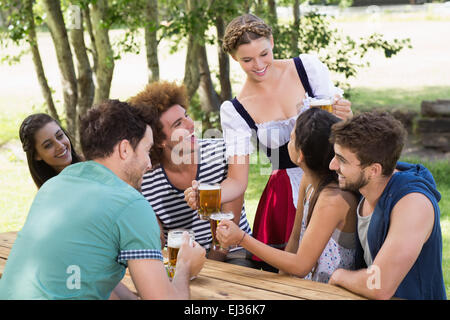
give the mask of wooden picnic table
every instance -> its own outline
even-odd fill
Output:
[[[207,259],[206,263],[197,277],[191,281],[190,285],[191,299],[196,300],[344,300],[365,299],[340,287],[327,284],[305,280],[296,277],[268,272],[217,261]],[[17,235],[16,232],[0,233],[0,278],[5,265],[10,251]],[[122,281],[131,291],[137,293],[128,271]]]

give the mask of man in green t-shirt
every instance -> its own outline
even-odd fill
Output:
[[[144,173],[151,168],[149,152],[153,144],[152,130],[142,119],[138,111],[127,104],[116,100],[108,100],[89,111],[80,123],[81,145],[87,161],[69,166],[57,176],[47,181],[39,190],[30,209],[26,222],[12,249],[0,282],[0,299],[134,299],[138,298],[120,282],[128,268],[139,295],[143,299],[189,299],[189,279],[200,271],[205,261],[205,250],[197,243],[189,244],[189,236],[186,234],[178,255],[177,272],[171,283],[164,268],[158,225],[153,209],[139,191]]]

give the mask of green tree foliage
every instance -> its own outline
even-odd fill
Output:
[[[59,8],[63,14],[66,26],[69,19],[67,11],[72,6],[79,6],[83,15],[83,23],[84,37],[90,37],[90,46],[84,49],[91,58],[92,66],[85,64],[85,71],[88,75],[91,67],[97,84],[102,83],[105,87],[102,94],[109,94],[110,77],[114,66],[114,60],[120,59],[123,53],[139,53],[143,47],[144,39],[143,28],[146,36],[151,33],[152,45],[146,45],[148,66],[152,65],[156,76],[148,79],[158,79],[159,69],[156,52],[158,43],[163,39],[169,43],[173,52],[178,50],[183,46],[187,48],[186,67],[184,81],[190,91],[193,114],[197,119],[203,121],[205,129],[218,126],[218,104],[236,94],[231,92],[228,57],[220,50],[221,38],[225,26],[232,18],[248,12],[257,14],[273,27],[275,44],[274,52],[275,58],[290,58],[301,53],[316,53],[330,70],[342,75],[347,80],[357,74],[358,69],[369,64],[365,57],[369,50],[381,50],[388,59],[410,44],[408,39],[385,40],[382,35],[376,33],[365,38],[353,39],[330,27],[330,18],[315,12],[300,15],[299,5],[306,0],[99,0],[61,0]],[[17,44],[27,40],[33,50],[34,36],[29,37],[31,28],[48,26],[49,15],[43,3],[57,2],[57,0],[0,0],[1,15],[6,25],[0,31],[0,44],[4,46],[12,42]],[[206,55],[205,45],[217,45],[220,71],[210,73]],[[109,46],[107,31],[113,28],[119,28],[125,31],[123,38],[116,40]],[[289,7],[295,18],[281,20],[277,16],[277,6]],[[344,6],[351,4],[351,0],[316,0],[321,4],[337,4]],[[0,55],[0,61],[12,62],[21,58],[20,54],[15,57]],[[96,33],[107,40],[108,47],[103,47],[103,41],[94,42]],[[32,10],[23,10],[24,3],[33,4]],[[46,103],[51,104],[51,94],[48,89]],[[158,19],[149,19],[156,11]],[[347,89],[346,82],[337,84]],[[45,75],[41,71],[41,80],[45,82]],[[79,69],[77,82],[81,82]],[[78,83],[80,93],[84,91]],[[78,51],[77,60],[82,55]],[[99,25],[92,25],[95,20]]]
[[[406,47],[411,48],[410,39],[394,39],[388,42],[380,33],[374,33],[367,37],[361,37],[356,40],[348,36],[344,36],[339,30],[330,28],[330,23],[333,18],[316,12],[308,12],[301,17],[300,24],[298,31],[298,39],[296,48],[292,46],[292,42],[293,24],[278,23],[276,28],[277,32],[277,37],[275,38],[274,58],[281,58],[294,57],[300,53],[316,53],[321,61],[326,64],[329,70],[343,75],[346,80],[357,75],[358,69],[369,66],[370,62],[365,59],[366,54],[371,50],[380,50],[384,54],[386,58],[390,58]],[[349,89],[348,81],[335,83],[345,89]],[[285,0],[286,3],[291,1]]]

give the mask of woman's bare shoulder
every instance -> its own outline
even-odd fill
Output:
[[[350,207],[357,207],[358,198],[356,194],[352,192],[340,189],[337,184],[331,184],[323,189],[318,199],[325,205],[337,206]]]

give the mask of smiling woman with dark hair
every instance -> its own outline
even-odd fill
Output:
[[[270,265],[286,273],[292,274],[306,279],[321,282],[328,282],[334,270],[339,268],[351,270],[355,268],[356,236],[356,212],[357,200],[355,194],[339,189],[337,174],[328,167],[334,156],[333,146],[329,140],[332,125],[340,121],[337,117],[326,111],[316,108],[310,108],[298,117],[288,145],[288,151],[291,161],[300,167],[304,173],[300,185],[295,222],[285,251],[269,246],[240,230],[231,222],[223,220],[219,225],[217,235],[222,245],[227,246],[239,244]]]
[[[80,156],[75,151],[69,136],[56,120],[44,113],[39,113],[31,115],[24,119],[20,127],[19,134],[23,149],[26,153],[29,170],[35,184],[39,188],[49,179],[57,175],[68,165],[82,161]]]

